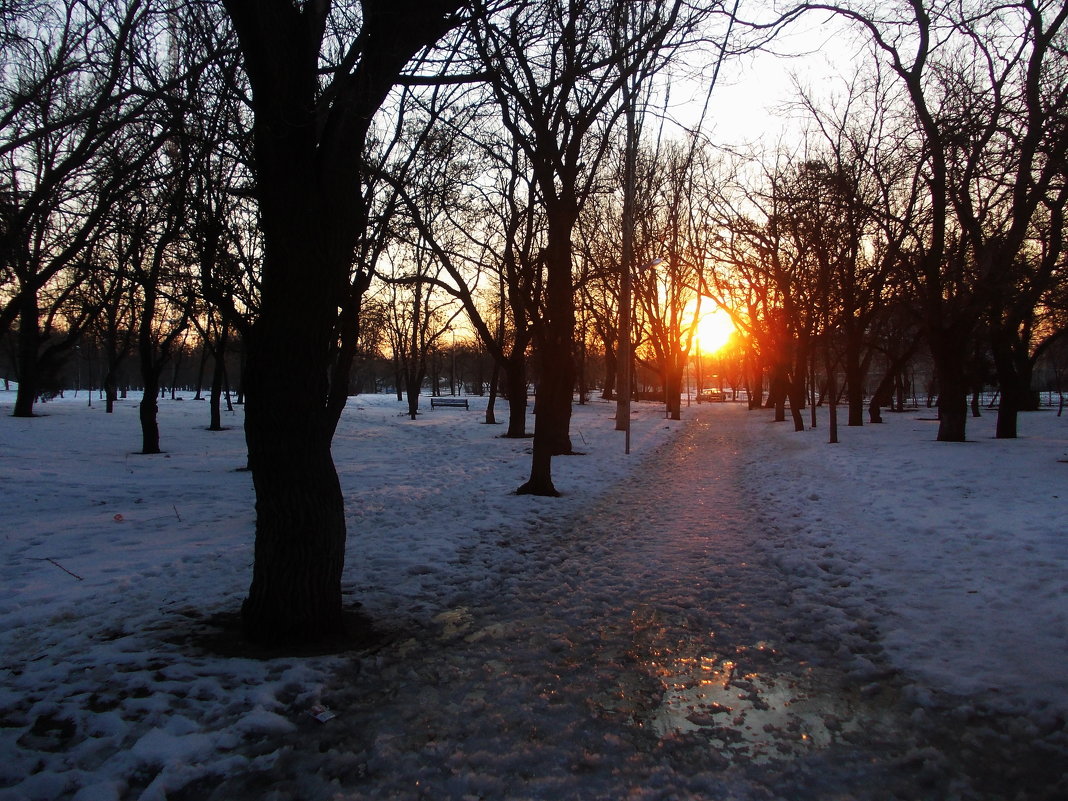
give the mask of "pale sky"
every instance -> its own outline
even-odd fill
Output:
[[[793,25],[772,44],[773,50],[737,57],[723,65],[703,126],[717,144],[737,145],[759,141],[772,146],[784,136],[796,131],[800,123],[789,120],[790,110],[783,108],[797,97],[793,76],[819,97],[841,89],[841,76],[851,76],[862,60],[869,57],[863,41],[841,23],[813,14]],[[680,82],[673,78],[671,112],[684,124],[692,126],[698,120],[707,93],[707,84]]]

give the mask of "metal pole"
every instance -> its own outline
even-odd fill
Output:
[[[620,311],[619,332],[620,376],[617,397],[616,429],[625,431],[625,454],[630,454],[631,424],[632,346],[631,339],[633,298],[632,293],[633,229],[637,137],[635,111],[629,77],[622,86],[622,98],[625,108],[626,130],[624,176],[624,192],[622,216],[622,246],[620,270]]]

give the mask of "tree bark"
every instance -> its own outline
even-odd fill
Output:
[[[828,444],[835,444],[839,443],[837,405],[838,403],[834,361],[829,349],[825,352],[825,359],[827,378],[828,426],[829,430],[828,439]]]
[[[1030,373],[1026,378],[1027,384],[1019,373],[1013,355],[1011,345],[994,332],[991,337],[991,349],[1000,391],[995,437],[999,439],[1018,437],[1018,414],[1023,408],[1023,402],[1030,387]]]
[[[327,344],[311,335],[286,330],[285,323],[264,325],[258,323],[253,335],[258,347],[250,347],[245,428],[256,499],[256,535],[253,574],[248,596],[241,609],[245,635],[254,641],[272,643],[321,640],[342,632],[342,601],[340,589],[346,534],[342,493],[330,450],[330,419],[325,405],[327,360],[306,358],[313,347]],[[294,390],[302,385],[312,389],[308,393]]]
[[[504,370],[509,410],[508,427],[505,438],[523,438],[527,436],[526,421],[528,407],[526,357],[522,352],[513,352],[502,365]]]
[[[210,393],[210,418],[209,431],[222,431],[221,410],[221,400],[225,375],[225,357],[228,339],[228,324],[223,321],[218,341],[213,349],[214,360],[212,382]]]
[[[938,401],[939,427],[936,439],[943,442],[966,442],[966,429],[968,413],[969,383],[964,355],[967,351],[967,345],[958,343],[952,335],[940,331],[937,337],[934,332],[929,332],[931,350],[939,387]]]
[[[140,453],[148,455],[161,453],[160,442],[160,434],[158,422],[158,408],[159,382],[155,375],[143,377],[144,383],[142,398],[139,407],[139,419],[142,436],[142,447]]]
[[[672,420],[681,420],[681,399],[683,379],[683,367],[679,364],[672,364],[668,369],[665,384],[665,398],[668,417]]]
[[[769,389],[766,405],[774,410],[774,422],[784,422],[787,397],[787,390],[789,382],[786,369],[781,364],[772,365]]]
[[[496,424],[495,411],[495,406],[498,395],[498,384],[500,379],[501,369],[500,360],[494,359],[491,370],[490,384],[489,394],[484,419],[485,424],[492,425]]]
[[[405,371],[405,379],[406,395],[408,410],[408,414],[411,420],[416,420],[418,415],[420,391],[426,374],[425,368],[420,369],[413,366]]]
[[[348,266],[342,248],[324,247],[323,235],[339,226],[338,208],[352,211],[349,203],[333,207],[301,169],[288,175],[275,175],[274,188],[288,179],[289,190],[272,197],[272,214],[265,214],[266,240],[260,315],[249,338],[245,432],[257,501],[255,562],[251,587],[242,611],[245,634],[254,641],[276,643],[327,638],[342,632],[341,572],[343,568],[346,532],[342,497],[329,446],[335,418],[327,402],[336,305],[330,290]]]
[[[40,338],[39,319],[39,310],[35,292],[25,292],[19,300],[18,362],[19,366],[18,378],[19,382],[13,413],[13,417],[34,417],[34,406],[40,387],[40,375],[39,342]]]
[[[747,356],[746,375],[748,402],[747,406],[750,411],[757,410],[763,408],[763,371],[756,358],[751,355]]]
[[[862,346],[855,326],[851,326],[847,333],[844,351],[844,363],[848,408],[847,427],[863,426],[865,387],[867,376],[867,366],[861,355]]]
[[[869,423],[878,424],[884,423],[881,412],[881,406],[892,406],[893,400],[893,393],[897,376],[896,369],[890,368],[881,380],[871,398],[868,410],[869,414]]]
[[[339,411],[330,406],[329,373],[337,337],[338,309],[352,302],[349,273],[357,241],[368,226],[361,187],[361,157],[371,120],[413,54],[438,39],[459,21],[450,15],[462,4],[457,0],[364,0],[358,61],[332,74],[330,92],[322,93],[321,57],[330,3],[292,3],[287,0],[223,0],[238,35],[252,91],[254,159],[264,238],[260,313],[248,340],[245,431],[257,500],[256,541],[252,583],[241,613],[246,637],[269,644],[321,640],[342,631],[341,581],[346,537],[343,499],[329,447]]]
[[[805,405],[804,396],[804,380],[793,376],[788,384],[788,396],[791,409],[791,416],[794,426],[794,430],[798,432],[805,431],[802,411]]]
[[[563,201],[564,209],[548,209],[549,224],[546,260],[547,271],[545,316],[538,328],[539,355],[541,368],[536,409],[532,464],[529,479],[517,489],[517,493],[550,496],[559,495],[552,481],[551,466],[552,456],[573,453],[569,432],[575,371],[573,353],[575,322],[571,235],[577,215],[577,204]]]

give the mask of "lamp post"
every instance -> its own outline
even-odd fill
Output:
[[[633,307],[632,276],[628,261],[624,261],[621,278],[620,320],[619,328],[620,348],[620,383],[617,401],[617,430],[625,431],[625,455],[630,453],[631,418],[630,409],[632,377],[633,348],[631,338]],[[657,258],[639,268],[639,274],[654,268],[663,262],[664,258]],[[628,253],[626,246],[623,252]],[[625,235],[624,242],[628,241]]]
[[[631,352],[632,278],[633,242],[637,132],[637,125],[635,105],[632,101],[632,88],[630,79],[624,79],[622,87],[622,100],[625,110],[626,134],[625,145],[621,257],[620,261],[619,356],[620,366],[618,379],[615,429],[625,431],[625,453],[630,454],[630,418]]]
[[[450,384],[451,394],[454,396],[459,395],[456,382],[456,343],[455,330],[450,326],[449,330],[451,335],[451,354],[450,377]]]

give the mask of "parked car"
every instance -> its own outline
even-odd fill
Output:
[[[726,395],[724,391],[719,389],[705,389],[699,391],[697,395],[697,402],[722,402],[726,401]]]

